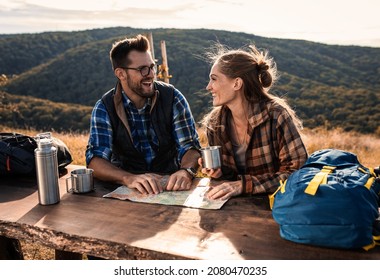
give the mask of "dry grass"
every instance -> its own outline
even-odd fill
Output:
[[[364,135],[356,133],[352,133],[344,132],[340,129],[328,130],[321,129],[307,130],[303,131],[305,144],[309,153],[326,148],[332,148],[349,151],[356,154],[363,165],[370,167],[380,166],[379,154],[380,150],[380,138],[375,135]],[[88,138],[88,134],[60,133],[53,133],[53,136],[62,140],[68,147],[73,157],[73,164],[85,165],[85,151]],[[35,244],[26,243],[21,240],[25,259],[45,260],[50,259],[54,259],[54,250]],[[12,131],[34,136],[42,131],[11,129],[0,125],[0,131]],[[201,142],[203,145],[207,142],[203,131],[199,131]]]
[[[23,256],[25,260],[54,260],[55,258],[55,253],[54,249],[44,246],[41,245],[37,243],[26,242],[22,240],[20,240],[21,245],[23,253]]]
[[[380,165],[380,137],[375,135],[367,135],[351,132],[344,132],[339,129],[330,130],[328,131],[324,129],[316,129],[312,130],[304,130],[304,141],[309,153],[322,149],[331,148],[343,150],[351,152],[357,155],[360,162],[367,167],[375,167]]]
[[[64,133],[60,133],[58,134],[53,134],[53,136],[58,138],[64,142],[68,147],[72,156],[73,160],[72,164],[83,165],[85,165],[85,153],[86,147],[88,140],[88,134],[82,134]]]

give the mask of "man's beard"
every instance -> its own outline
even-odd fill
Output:
[[[128,75],[127,80],[127,84],[131,91],[132,91],[139,96],[145,98],[149,98],[154,96],[155,92],[154,87],[149,91],[146,91],[143,86],[142,83],[144,82],[151,81],[153,84],[153,80],[149,79],[144,79],[138,82],[133,82]]]

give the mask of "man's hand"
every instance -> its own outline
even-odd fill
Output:
[[[137,189],[140,193],[145,194],[157,194],[163,192],[165,189],[167,176],[163,176],[156,174],[152,173],[138,174],[134,174],[121,169],[117,167],[112,164],[107,160],[98,157],[94,157],[90,162],[88,167],[94,170],[94,177],[104,181],[108,181],[124,185],[130,188]]]
[[[174,173],[169,177],[169,180],[166,187],[166,190],[171,191],[189,190],[191,188],[192,182],[192,176],[185,170],[181,169]]]
[[[140,193],[145,194],[157,194],[163,192],[165,188],[165,184],[163,176],[157,174],[151,173],[147,173],[143,174],[135,174],[123,177],[123,181],[124,183],[127,187],[137,189]]]

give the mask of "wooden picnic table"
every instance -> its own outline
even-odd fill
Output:
[[[11,178],[1,178],[0,195],[0,236],[33,242],[53,248],[58,252],[56,256],[64,258],[66,252],[79,255],[84,254],[110,259],[204,259],[208,260],[227,259],[249,260],[302,259],[380,259],[380,247],[367,252],[363,250],[345,250],[317,247],[294,243],[280,238],[279,227],[273,219],[266,195],[231,198],[220,210],[210,210],[134,202],[101,197],[119,186],[95,180],[96,191],[85,194],[72,194],[66,192],[66,179],[69,175],[70,171],[81,166],[69,165],[66,173],[60,177],[60,189],[61,199],[59,203],[47,206],[39,205],[35,179]]]

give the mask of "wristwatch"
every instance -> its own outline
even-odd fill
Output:
[[[193,168],[192,167],[186,168],[182,167],[184,168],[180,168],[180,170],[186,170],[193,178],[196,177],[197,173],[197,171]]]

